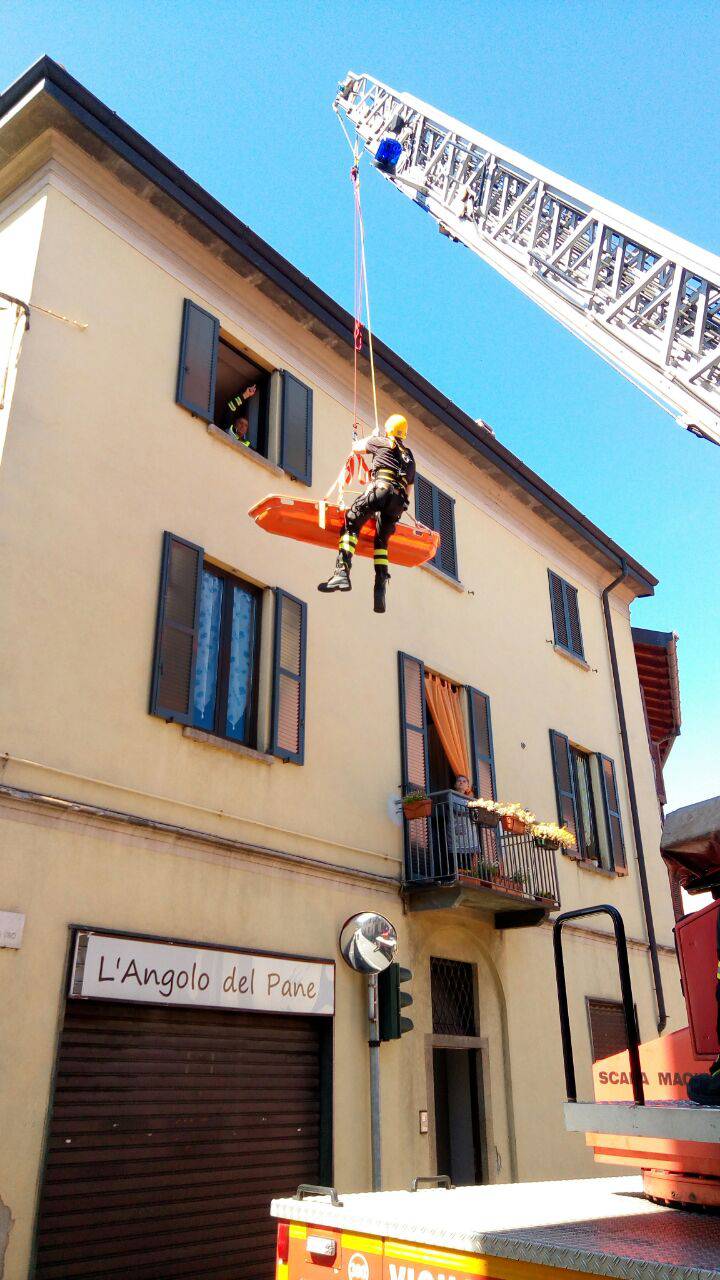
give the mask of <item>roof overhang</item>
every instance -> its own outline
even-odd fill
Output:
[[[109,170],[114,176],[212,251],[228,268],[245,277],[348,361],[353,359],[354,323],[351,315],[250,229],[49,57],[41,58],[0,95],[0,166],[4,166],[49,129],[62,133]],[[651,596],[658,580],[487,431],[433,386],[387,345],[376,338],[373,349],[380,388],[527,507],[612,575],[626,565],[629,586],[635,596]]]
[[[661,839],[661,853],[665,862],[675,870],[680,881],[689,892],[700,892],[708,888],[720,885],[720,795],[676,810],[666,816]]]
[[[677,650],[677,634],[632,627],[632,635],[639,678],[643,694],[651,740],[659,751],[661,764],[665,763],[674,742],[680,732],[681,720]]]

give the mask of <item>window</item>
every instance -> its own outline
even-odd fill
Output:
[[[290,475],[309,485],[312,478],[313,391],[286,370],[268,372],[234,347],[220,332],[219,320],[187,298],[183,310],[176,401],[195,415],[247,442],[248,447],[280,466]]]
[[[402,792],[421,789],[430,793],[452,789],[457,775],[466,773],[476,796],[496,798],[492,729],[489,696],[476,689],[446,681],[448,705],[441,724],[436,723],[428,702],[427,681],[438,678],[432,673],[427,674],[423,661],[403,653],[398,654],[401,727]],[[466,760],[455,758],[458,749],[466,755]],[[455,750],[450,742],[454,735]]]
[[[549,569],[549,578],[550,596],[555,644],[583,660],[584,654],[581,629],[580,625],[577,589]]]
[[[558,821],[576,836],[576,848],[565,852],[580,861],[622,874],[627,872],[623,832],[614,761],[599,753],[592,753],[571,743],[565,734],[550,730],[551,755],[558,810]]]
[[[457,580],[458,576],[454,512],[455,502],[453,498],[446,494],[422,476],[417,475],[415,482],[416,508],[416,518],[423,524],[440,533],[441,544],[434,558],[429,562],[449,577]]]
[[[584,859],[600,864],[600,850],[596,818],[591,769],[591,755],[573,746],[570,750],[575,789],[578,826],[577,834],[579,847]]]
[[[257,688],[260,618],[260,594],[255,588],[205,565],[202,572],[192,719],[194,726],[230,740],[256,747],[257,709]]]
[[[298,763],[304,761],[307,605],[282,590],[264,591],[205,562],[204,549],[168,532],[164,535],[150,711],[164,720],[193,726],[215,737],[259,749]],[[274,611],[274,640],[268,651],[266,677],[261,683],[260,637],[263,618],[270,627]],[[261,684],[270,690],[261,703],[259,695]]]
[[[626,1050],[628,1046],[622,1002],[588,997],[586,1001],[587,1006],[592,1058],[593,1063]],[[635,1020],[637,1025],[637,1014],[635,1010]]]
[[[224,338],[220,337],[218,345],[217,370],[213,422],[224,430],[231,432],[242,442],[267,458],[269,449],[269,435],[268,430],[270,375],[230,345]]]
[[[433,1032],[438,1035],[476,1036],[476,1026],[473,971],[472,964],[442,958],[430,957]]]

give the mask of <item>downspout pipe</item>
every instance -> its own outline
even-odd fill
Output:
[[[643,907],[656,997],[658,1035],[662,1034],[667,1024],[667,1018],[647,874],[634,779],[621,683],[609,601],[610,594],[631,576],[625,559],[620,559],[621,573],[605,587],[601,596],[621,738],[624,764],[628,787],[630,808]]]

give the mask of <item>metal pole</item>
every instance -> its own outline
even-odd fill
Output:
[[[370,1028],[369,1035],[370,1079],[371,1147],[372,1169],[372,1191],[382,1191],[381,1155],[381,1131],[379,1030],[378,975],[371,973],[368,977],[368,1012]]]

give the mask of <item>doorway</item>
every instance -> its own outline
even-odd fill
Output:
[[[484,1131],[482,1065],[480,1049],[433,1047],[433,1066],[437,1171],[448,1174],[454,1185],[472,1185],[487,1182],[482,1136]]]

